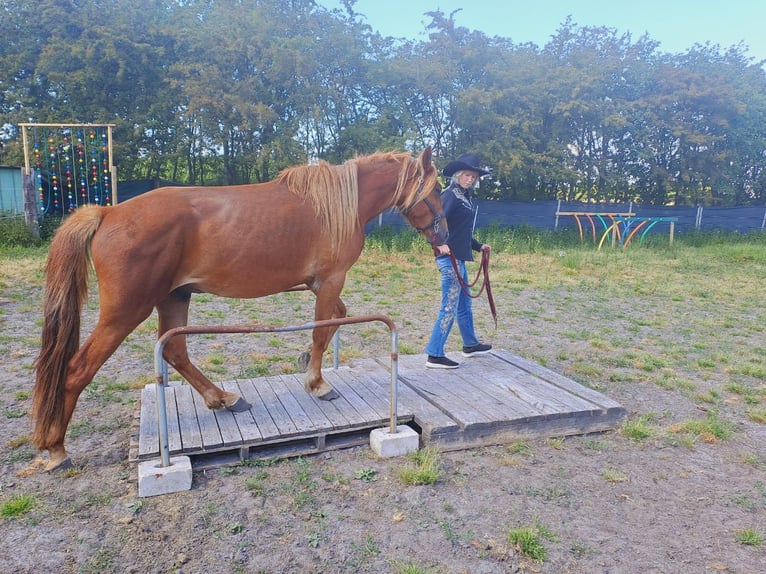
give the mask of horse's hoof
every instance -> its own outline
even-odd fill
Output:
[[[70,457],[67,456],[63,459],[59,461],[51,461],[46,465],[45,470],[46,473],[62,472],[74,467]]]
[[[251,404],[241,397],[240,396],[233,405],[226,407],[228,411],[237,412],[243,412],[251,409]]]
[[[328,401],[333,400],[339,398],[340,395],[333,389],[330,390],[322,395],[318,395],[317,397],[318,399]]]
[[[303,351],[299,356],[297,360],[297,367],[299,372],[305,372],[307,371],[310,359],[310,353]]]

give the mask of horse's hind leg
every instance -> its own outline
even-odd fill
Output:
[[[237,412],[248,410],[251,405],[236,393],[227,392],[214,385],[189,359],[187,350],[186,339],[185,335],[177,335],[169,340],[164,347],[163,354],[164,359],[202,396],[207,407],[211,409],[218,409],[225,408]],[[158,337],[173,328],[187,325],[190,299],[190,293],[177,290],[173,292],[157,306],[159,322]]]
[[[44,444],[39,447],[48,450],[50,459],[46,466],[47,471],[62,469],[71,464],[64,445],[65,434],[80,395],[100,368],[115,351],[121,343],[150,313],[150,309],[145,314],[128,317],[111,318],[103,314],[91,334],[71,359],[68,365],[63,400],[63,420],[61,426],[53,426],[49,429]]]

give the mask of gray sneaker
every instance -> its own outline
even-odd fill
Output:
[[[488,344],[480,344],[468,347],[464,346],[462,352],[463,357],[470,357],[482,355],[486,354],[490,352],[492,348],[492,346]]]
[[[460,364],[446,357],[441,357],[433,356],[429,355],[425,365],[428,368],[453,369],[457,368]]]

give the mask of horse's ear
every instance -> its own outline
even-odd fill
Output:
[[[432,158],[432,149],[430,145],[425,148],[421,154],[420,159],[421,165],[426,169],[430,167]]]

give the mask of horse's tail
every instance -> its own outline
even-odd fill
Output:
[[[96,206],[86,206],[67,217],[57,231],[51,245],[46,266],[46,289],[40,353],[35,362],[36,378],[31,414],[35,424],[33,440],[36,447],[41,450],[49,447],[48,440],[51,430],[65,428],[64,392],[69,362],[79,348],[80,338],[80,314],[88,292],[89,252],[90,243],[102,220],[104,208]]]

